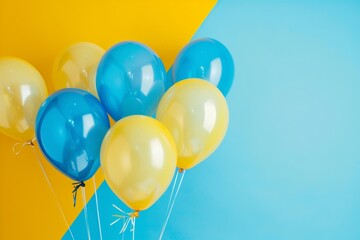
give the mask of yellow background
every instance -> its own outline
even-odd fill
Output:
[[[209,13],[215,4],[216,0],[178,1],[155,1],[85,0],[0,0],[0,56],[13,56],[22,58],[29,62],[39,70],[46,81],[50,93],[53,91],[49,83],[53,61],[58,53],[70,45],[82,41],[92,42],[106,49],[118,42],[126,40],[133,40],[145,43],[158,53],[167,68],[171,65],[179,50],[187,43]],[[67,229],[55,200],[37,162],[35,154],[27,147],[17,156],[13,153],[12,148],[16,141],[0,134],[0,184],[1,189],[0,206],[0,239],[60,239]],[[82,209],[82,200],[79,196],[77,208],[72,208],[71,181],[59,173],[43,159],[41,159],[49,176],[70,225]],[[92,180],[87,183],[87,200],[93,193]],[[98,186],[103,179],[101,170],[96,174]]]

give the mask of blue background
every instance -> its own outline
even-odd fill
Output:
[[[360,239],[360,45],[360,1],[308,1],[296,2],[274,1],[270,3],[258,1],[223,1],[218,3],[194,37],[212,37],[224,43],[234,55],[236,73],[233,87],[227,98],[231,115],[228,133],[221,147],[206,161],[188,172],[186,176],[165,234],[164,239],[280,239],[312,239],[316,240],[347,239]],[[169,193],[137,219],[136,239],[158,239],[165,214]],[[114,219],[111,215],[117,212],[110,204],[122,205],[104,183],[98,190],[104,239],[122,239],[118,234],[122,225],[108,226]],[[76,239],[86,239],[84,218],[81,214],[72,226]],[[92,239],[98,239],[94,200],[89,205]],[[68,234],[63,239],[70,239]]]

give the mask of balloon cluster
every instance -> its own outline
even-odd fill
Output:
[[[106,181],[115,194],[128,206],[135,211],[145,210],[155,203],[169,186],[177,166],[181,170],[190,169],[204,160],[219,146],[227,131],[229,114],[225,97],[231,87],[234,75],[234,64],[229,51],[217,40],[205,38],[190,42],[178,55],[168,78],[162,61],[152,49],[138,42],[122,42],[115,45],[106,52],[97,45],[89,43],[79,43],[72,46],[59,55],[53,66],[52,85],[57,91],[48,97],[44,81],[38,71],[27,62],[14,58],[0,58],[0,131],[12,137],[22,140],[31,140],[35,135],[41,150],[48,161],[65,175],[78,182],[77,188],[84,185],[84,181],[92,177],[101,164]],[[111,128],[108,113],[116,122]]]

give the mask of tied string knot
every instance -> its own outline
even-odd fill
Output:
[[[111,216],[118,218],[109,225],[111,226],[113,225],[122,219],[124,220],[123,225],[119,233],[120,234],[124,233],[128,227],[128,226],[131,221],[132,227],[130,231],[133,232],[135,231],[135,219],[139,217],[140,214],[138,213],[141,211],[137,210],[133,211],[134,212],[127,213],[118,207],[114,204],[112,206],[116,209],[122,213],[120,214],[114,214]]]
[[[138,218],[139,216],[140,215],[138,210],[135,211],[130,214],[131,219],[132,218]]]
[[[36,139],[35,137],[31,139],[24,142],[19,142],[14,144],[13,147],[13,152],[16,154],[14,155],[19,155],[25,146],[29,146],[33,148],[34,148],[35,144],[34,143]]]
[[[76,206],[77,192],[78,191],[80,187],[85,187],[85,183],[82,181],[77,181],[79,182],[72,183],[72,184],[74,188],[72,192],[73,196],[74,206],[73,204],[74,208]]]

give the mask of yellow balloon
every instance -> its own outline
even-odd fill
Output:
[[[52,80],[53,86],[55,90],[59,90],[65,88],[78,88],[89,91],[94,95],[97,96],[96,85],[96,73],[99,62],[105,51],[100,47],[95,44],[86,42],[81,42],[71,46],[59,55],[56,59],[53,66]]]
[[[176,142],[178,155],[177,166],[182,169],[190,169],[204,160],[217,148],[225,136],[228,126],[229,113],[226,101],[221,92],[213,85],[206,81],[198,79],[187,79],[179,82],[172,86],[165,94],[160,101],[157,111],[156,117],[160,121],[170,130]]]
[[[36,116],[40,106],[47,96],[47,89],[41,74],[30,64],[24,60],[13,57],[0,58],[0,131],[11,137],[21,140],[30,140],[35,136],[34,132]]]
[[[104,138],[101,149],[101,164],[104,174],[105,179],[112,190],[124,203],[132,209],[138,211],[147,209],[156,202],[169,186],[173,177],[176,166],[176,147],[173,139],[170,133],[163,124],[155,119],[146,116],[134,115],[122,119],[115,123]]]

